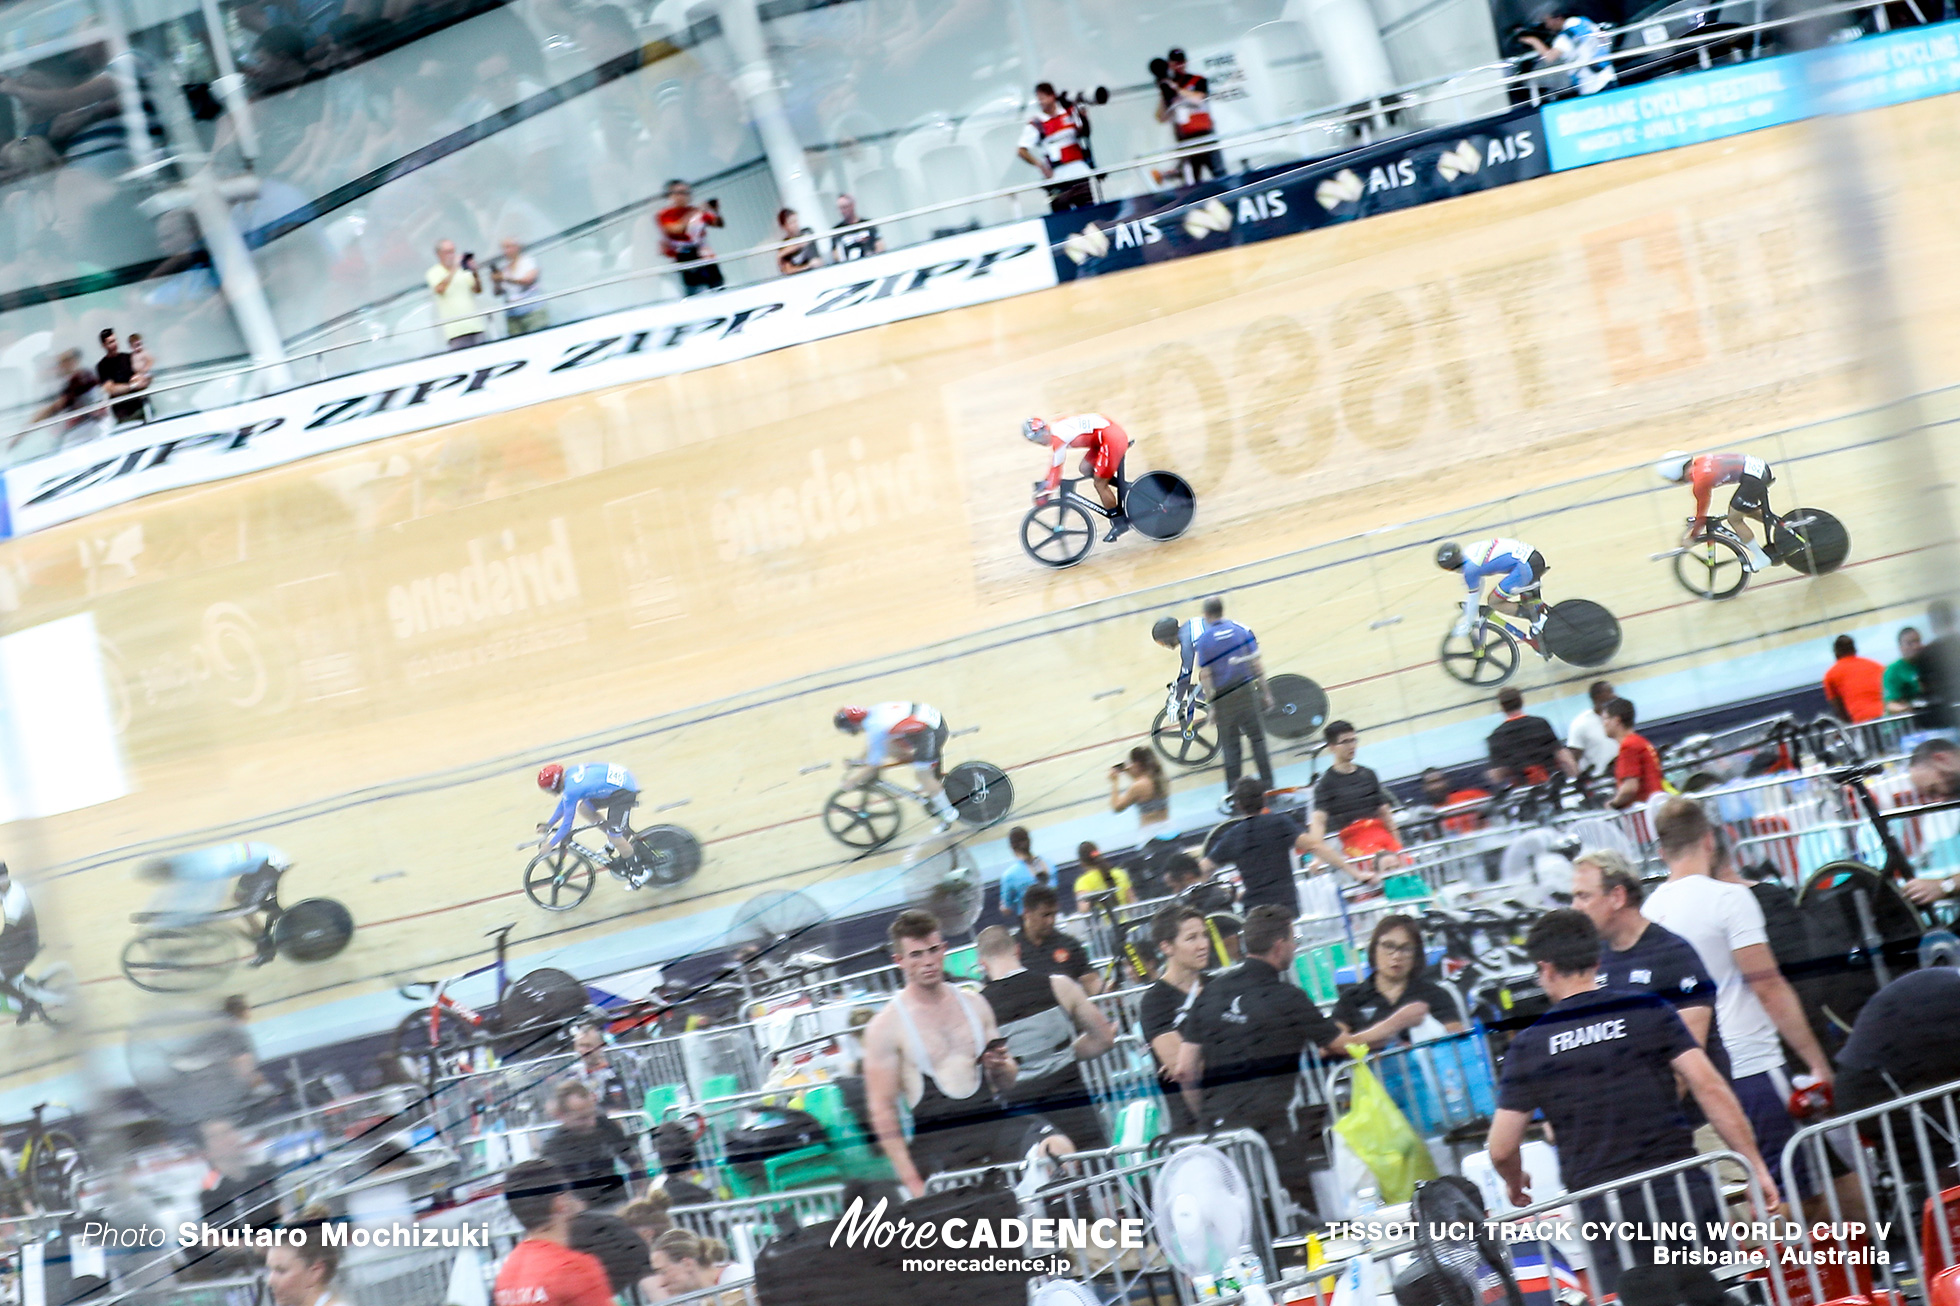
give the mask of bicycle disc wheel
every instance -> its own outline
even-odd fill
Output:
[[[876,787],[867,786],[835,793],[827,801],[823,814],[825,827],[832,837],[850,847],[867,850],[881,847],[895,836],[903,819],[897,800]]]
[[[581,905],[591,893],[596,879],[593,863],[578,848],[568,845],[563,848],[545,850],[534,856],[525,869],[523,881],[525,892],[533,903],[548,911],[568,911]]]
[[[655,887],[673,887],[686,881],[698,871],[702,860],[702,848],[697,839],[685,829],[672,825],[659,825],[634,833],[633,841],[636,854],[642,865],[650,871],[649,883]]]
[[[1013,784],[1002,769],[982,761],[969,761],[954,767],[947,773],[943,785],[946,797],[953,805],[962,822],[977,828],[991,826],[1004,818],[1013,805]]]
[[[1153,721],[1151,732],[1152,745],[1167,760],[1186,767],[1200,767],[1211,761],[1218,751],[1217,733],[1207,713],[1201,712],[1194,715],[1188,726],[1171,717],[1167,710],[1160,709]]]
[[[35,1142],[28,1168],[27,1181],[34,1201],[46,1211],[64,1211],[73,1209],[76,1184],[84,1165],[80,1146],[76,1139],[64,1131],[50,1130]]]
[[[1839,567],[1848,555],[1849,544],[1848,533],[1838,519],[1822,510],[1798,508],[1782,519],[1782,529],[1777,532],[1773,547],[1776,559],[1807,575],[1825,574]]]
[[[1190,486],[1182,477],[1168,471],[1150,471],[1132,483],[1123,501],[1125,514],[1138,532],[1154,540],[1164,541],[1177,538],[1189,528],[1195,513],[1195,495]]]
[[[1718,536],[1707,536],[1695,542],[1673,558],[1674,571],[1678,581],[1689,592],[1701,598],[1718,601],[1733,597],[1743,589],[1749,577],[1742,550],[1734,543]]]
[[[1073,503],[1058,500],[1035,506],[1024,516],[1021,526],[1021,543],[1030,557],[1045,566],[1059,569],[1077,565],[1088,553],[1094,540],[1094,530],[1088,512]]]
[[[130,982],[150,993],[175,993],[195,991],[220,984],[238,961],[237,937],[219,926],[195,926],[150,930],[130,940],[121,951],[121,969]]]
[[[1509,630],[1499,624],[1486,621],[1480,646],[1469,636],[1446,635],[1441,645],[1440,660],[1445,672],[1463,683],[1483,687],[1501,685],[1515,673],[1519,659],[1519,645]]]

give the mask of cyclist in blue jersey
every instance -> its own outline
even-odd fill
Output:
[[[596,825],[605,833],[614,857],[634,862],[629,816],[639,797],[639,785],[628,769],[615,764],[591,762],[567,768],[554,763],[541,768],[536,780],[541,789],[561,796],[551,815],[538,828],[541,834],[540,847],[564,848],[569,842],[575,824],[582,819]],[[651,875],[651,868],[636,864],[628,879],[630,887],[641,888]]]
[[[140,877],[174,886],[164,909],[180,914],[186,921],[195,921],[226,909],[220,885],[235,880],[230,907],[250,906],[263,917],[257,935],[257,954],[250,965],[263,966],[277,955],[272,931],[283,911],[276,898],[280,877],[291,867],[291,860],[281,849],[259,842],[232,842],[149,860],[137,868]]]
[[[1452,633],[1459,638],[1468,637],[1477,626],[1484,580],[1494,576],[1498,579],[1490,594],[1491,609],[1511,615],[1523,615],[1530,624],[1525,639],[1539,652],[1544,652],[1540,637],[1547,609],[1542,602],[1539,585],[1548,566],[1542,554],[1527,543],[1500,537],[1463,547],[1452,541],[1439,546],[1434,558],[1441,569],[1461,574],[1468,591],[1463,603],[1462,613]]]
[[[1152,628],[1152,639],[1162,647],[1178,649],[1180,657],[1180,669],[1175,687],[1181,706],[1180,724],[1189,724],[1193,711],[1193,694],[1196,644],[1204,629],[1204,620],[1200,617],[1180,621],[1174,617],[1166,616],[1158,619]]]

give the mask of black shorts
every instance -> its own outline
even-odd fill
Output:
[[[931,763],[937,771],[943,762],[945,745],[949,737],[949,728],[943,720],[932,729],[909,737],[913,751],[913,763]]]
[[[1760,514],[1766,510],[1769,475],[1761,478],[1745,474],[1739,481],[1729,504],[1729,511]]]
[[[724,286],[724,277],[720,265],[711,263],[697,266],[682,265],[681,280],[687,294],[705,290],[718,290]]]
[[[638,793],[621,789],[602,804],[594,804],[595,809],[602,813],[604,826],[612,832],[623,834],[629,831],[629,816],[639,799]]]

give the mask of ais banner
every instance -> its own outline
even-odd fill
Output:
[[[1161,192],[1052,215],[1046,219],[1057,279],[1064,281],[1263,240],[1425,204],[1534,177],[1549,172],[1537,111],[1531,110],[1411,136],[1311,164],[1258,171],[1174,192]]]

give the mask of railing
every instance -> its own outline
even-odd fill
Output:
[[[1303,147],[1358,138],[1365,146],[1377,138],[1467,121],[1464,105],[1523,101],[1535,104],[1570,92],[1546,90],[1547,79],[1563,79],[1565,68],[1519,69],[1524,60],[1510,59],[1406,84],[1360,105],[1345,104],[1298,115],[1264,128],[1210,143],[1146,155],[1099,171],[1096,182],[1103,198],[1119,198],[1158,190],[1152,173],[1213,149],[1242,160],[1261,148],[1321,165],[1345,151],[1317,152]],[[233,383],[224,403],[266,394],[373,366],[433,354],[433,350],[406,348],[395,356],[351,363],[351,350],[374,350],[385,341],[426,338],[442,321],[431,321],[365,338],[298,352],[277,363],[245,365],[146,391],[150,404],[219,382]],[[1717,39],[1740,58],[1739,42],[1747,37],[1759,52],[1763,35],[1825,18],[1872,13],[1874,27],[1885,29],[1884,0],[1859,0],[1818,8],[1801,15],[1723,28],[1718,37],[1689,35],[1627,49],[1602,52],[1597,59],[1615,64],[1645,62],[1670,52],[1699,51],[1707,67],[1706,45]],[[1053,183],[1037,180],[922,206],[815,234],[818,242],[874,226],[888,230],[905,223],[1005,202],[1019,217],[1022,202]],[[539,295],[537,302],[546,305],[676,274],[672,265],[632,270]],[[800,237],[723,255],[690,267],[715,264],[737,269],[806,241]],[[69,426],[78,416],[72,413],[19,428],[8,440],[0,465],[19,460],[28,435]],[[1720,3],[1668,15],[1670,22],[1723,9]],[[201,405],[189,402],[158,417],[198,411]],[[500,318],[502,310],[494,305],[470,317]],[[376,304],[391,303],[419,292],[407,289]],[[1390,131],[1396,116],[1406,125]]]

